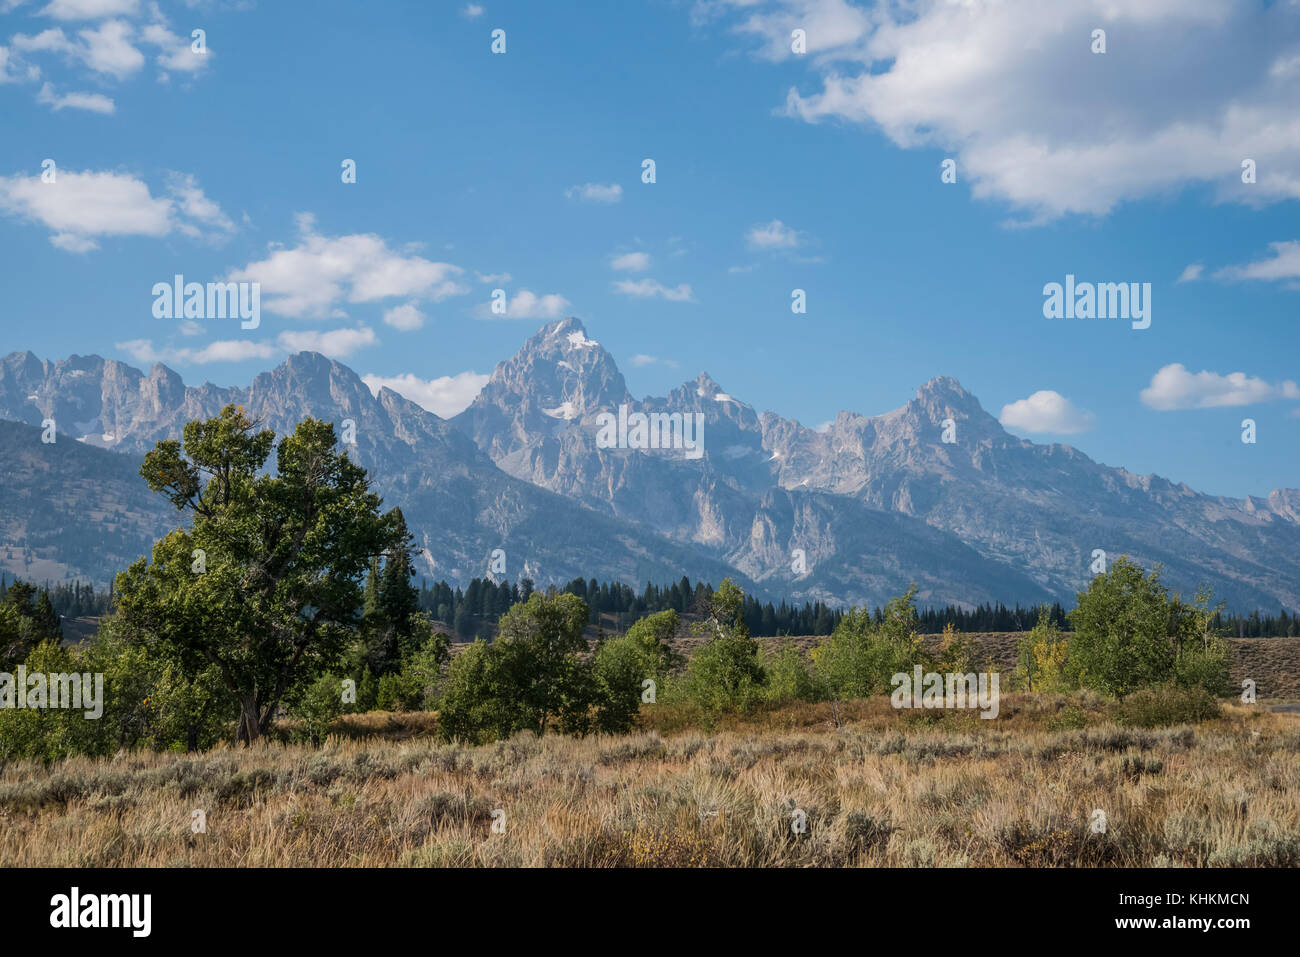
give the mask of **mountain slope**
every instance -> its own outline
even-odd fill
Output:
[[[895,564],[896,575],[923,582],[942,561],[935,548],[962,557],[947,588],[935,582],[932,598],[974,602],[985,593],[985,564],[1003,570],[1001,598],[1032,600],[1044,594],[1067,600],[1090,579],[1095,550],[1164,564],[1168,583],[1188,594],[1205,581],[1237,607],[1300,607],[1300,491],[1276,490],[1265,499],[1239,500],[1202,495],[1183,485],[1102,465],[1067,445],[1039,445],[1013,437],[952,377],[934,378],[899,410],[873,417],[842,411],[824,433],[767,411],[760,414],[704,374],[662,397],[631,398],[611,358],[574,318],[545,325],[512,359],[498,365],[480,396],[453,421],[510,474],[678,539],[710,548],[771,589],[801,597],[883,600],[884,594],[862,563]],[[620,403],[634,412],[701,415],[704,422],[704,454],[694,461],[676,450],[597,448],[598,416],[617,412]],[[773,490],[821,493],[791,513],[802,516],[776,544]],[[797,573],[790,557],[796,548],[816,557],[822,573]],[[876,538],[882,515],[890,516],[893,531]],[[925,542],[929,560],[909,545]],[[930,530],[947,534],[941,542],[927,535]]]
[[[459,582],[485,573],[493,549],[505,549],[509,578],[527,575],[542,583],[593,575],[637,584],[697,576],[716,582],[730,573],[763,597],[877,604],[915,582],[928,603],[1070,599],[1090,579],[1095,549],[1166,566],[1166,583],[1188,595],[1203,581],[1235,607],[1300,608],[1300,490],[1241,500],[1202,495],[1184,485],[1103,465],[1067,445],[1039,445],[1011,436],[954,378],[936,377],[898,410],[871,417],[843,411],[824,432],[747,405],[704,373],[661,397],[633,398],[613,359],[575,318],[547,324],[498,367],[466,411],[446,421],[387,389],[372,394],[351,368],[316,354],[300,352],[243,388],[190,387],[162,364],[145,373],[114,360],[76,356],[50,363],[23,352],[0,358],[0,417],[33,425],[55,417],[61,437],[126,454],[133,463],[160,438],[178,437],[184,423],[234,402],[282,434],[311,414],[356,433],[351,452],[368,469],[388,505],[400,505],[425,552],[423,572]],[[669,439],[663,447],[597,442],[603,415],[701,421],[700,455]],[[32,468],[0,483],[0,495],[21,493],[30,512],[43,493]]]

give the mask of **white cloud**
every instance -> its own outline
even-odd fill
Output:
[[[1270,242],[1269,247],[1273,254],[1271,258],[1243,265],[1226,267],[1215,272],[1215,278],[1230,280],[1287,280],[1300,278],[1300,241]]]
[[[145,57],[132,43],[133,29],[130,24],[119,20],[110,20],[93,29],[85,29],[77,32],[83,44],[75,53],[91,69],[119,80],[124,79],[139,70],[144,65]]]
[[[32,52],[52,52],[70,54],[75,51],[75,47],[61,28],[49,28],[35,35],[15,34],[10,41],[14,50],[25,53]]]
[[[1030,433],[1077,434],[1090,430],[1095,424],[1095,417],[1092,413],[1079,409],[1066,398],[1053,390],[1040,390],[1028,397],[1006,405],[1001,409],[1000,422],[1004,427]]]
[[[491,303],[481,304],[476,311],[478,318],[487,319],[501,318],[506,319],[552,319],[562,317],[571,305],[570,301],[558,294],[538,295],[526,289],[507,299],[505,315],[498,315],[491,312]]]
[[[676,360],[668,359],[664,359],[646,354],[636,354],[629,360],[632,365],[638,367],[642,367],[657,364],[661,364],[666,367],[674,369],[678,368],[679,364]]]
[[[116,347],[142,363],[162,362],[178,365],[199,365],[220,362],[238,362],[254,359],[269,359],[288,353],[303,351],[319,352],[332,358],[346,358],[358,350],[379,343],[372,329],[363,325],[354,329],[346,328],[327,330],[295,330],[282,332],[275,340],[216,340],[200,348],[166,346],[156,346],[151,339],[136,339],[115,343]],[[202,333],[202,327],[187,321],[177,328],[181,335],[188,336]]]
[[[418,309],[414,303],[406,303],[384,311],[383,319],[384,323],[402,331],[420,330],[426,320],[426,316]]]
[[[501,284],[510,282],[511,278],[511,274],[507,273],[502,273],[484,274],[477,271],[475,274],[478,281],[484,284]]]
[[[232,272],[229,278],[238,281],[258,281],[262,286],[264,309],[291,317],[340,316],[342,303],[367,303],[395,297],[436,302],[469,292],[469,288],[455,280],[464,270],[457,266],[396,252],[378,235],[361,233],[330,238],[316,233],[314,218],[309,215],[298,216],[300,243],[293,248],[273,248],[269,256]]]
[[[443,418],[454,416],[468,407],[489,379],[489,375],[466,371],[454,375],[425,380],[413,374],[386,377],[369,374],[362,376],[362,380],[376,397],[382,388],[389,388],[425,409]]]
[[[667,287],[655,280],[647,278],[639,280],[624,280],[616,281],[613,285],[616,292],[638,298],[662,298],[667,301],[680,302],[694,302],[692,287],[688,284],[680,284],[674,288]]]
[[[761,249],[784,249],[797,247],[800,243],[798,233],[777,218],[768,223],[756,225],[749,230],[746,235],[746,241],[752,248]]]
[[[1197,280],[1201,277],[1204,268],[1203,264],[1196,263],[1187,265],[1176,281],[1178,283],[1192,282]]]
[[[175,174],[168,188],[170,196],[153,196],[147,184],[129,174],[109,172],[81,172],[59,169],[53,183],[42,182],[40,175],[0,177],[0,210],[42,224],[54,233],[50,242],[62,249],[81,252],[97,247],[96,237],[117,235],[162,237],[176,231],[193,236],[203,235],[202,227],[228,233],[234,226],[216,204],[207,199],[192,177]]]
[[[139,0],[52,0],[40,13],[44,16],[60,20],[89,20],[122,15],[128,16],[136,13],[139,7]]]
[[[80,109],[110,115],[115,112],[115,105],[112,99],[102,94],[96,93],[74,92],[57,96],[49,83],[45,83],[37,94],[37,102],[48,105],[56,112],[66,108]]]
[[[1300,388],[1290,379],[1274,386],[1259,378],[1236,372],[1224,375],[1205,370],[1192,375],[1180,362],[1164,366],[1154,374],[1148,387],[1140,393],[1141,402],[1151,408],[1162,411],[1197,409],[1244,405],[1281,399],[1300,399]]]
[[[621,201],[623,190],[621,185],[615,184],[606,185],[590,183],[579,186],[570,187],[564,192],[567,198],[586,202],[607,203],[616,203]]]
[[[377,344],[378,340],[371,328],[361,325],[354,329],[344,328],[328,330],[289,330],[281,333],[277,340],[277,345],[290,352],[307,351],[318,352],[333,358],[346,358],[359,349]]]
[[[169,175],[168,192],[174,199],[178,209],[184,216],[224,233],[232,233],[236,230],[234,224],[217,203],[209,199],[198,185],[194,176],[189,174],[173,173]],[[199,229],[191,224],[182,224],[179,228],[188,235],[201,235]]]
[[[160,51],[155,61],[164,69],[184,73],[197,73],[209,65],[214,54],[205,41],[203,54],[196,52],[193,47],[193,39],[175,34],[162,23],[154,23],[145,27],[141,34],[142,41],[158,47]]]
[[[147,338],[115,343],[117,348],[126,352],[139,362],[150,364],[160,362],[181,365],[198,365],[216,362],[237,362],[252,359],[267,359],[275,355],[277,351],[270,343],[247,340],[220,340],[212,342],[200,349],[156,347]],[[183,334],[190,334],[183,329]]]
[[[484,14],[485,8],[481,5],[473,3],[469,3],[462,9],[462,15],[467,19],[476,19]]]
[[[1121,202],[1159,195],[1190,185],[1210,185],[1221,199],[1257,204],[1300,197],[1300,125],[1293,107],[1300,95],[1295,3],[1243,4],[1234,0],[1149,0],[1125,4],[1107,0],[980,0],[923,0],[858,7],[841,0],[734,0],[708,9],[739,11],[730,28],[762,39],[761,56],[798,61],[790,49],[791,28],[807,29],[809,52],[803,60],[816,79],[789,90],[783,112],[810,123],[840,119],[878,129],[901,149],[940,149],[957,159],[959,181],[969,184],[974,196],[1008,202],[1036,223],[1069,214],[1105,215]],[[1108,53],[1091,53],[1091,32],[1097,27],[1107,30]],[[1241,183],[1241,162],[1248,157],[1257,163],[1257,183]],[[1188,64],[1220,63],[1188,83]]]
[[[643,271],[649,268],[651,260],[649,254],[642,252],[631,252],[615,256],[611,259],[611,268],[620,271]]]

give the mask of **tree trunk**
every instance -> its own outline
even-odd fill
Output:
[[[246,695],[241,697],[241,714],[238,729],[238,740],[241,744],[250,745],[256,740],[260,733],[260,725],[256,699],[254,695]]]

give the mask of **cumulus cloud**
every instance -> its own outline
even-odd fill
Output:
[[[789,249],[796,248],[800,243],[799,234],[777,218],[768,223],[753,226],[746,234],[746,242],[752,248],[765,250],[774,249]]]
[[[611,260],[611,268],[620,271],[643,271],[649,268],[651,260],[649,254],[642,252],[631,252],[614,256]]]
[[[318,352],[333,358],[346,358],[361,348],[375,344],[379,341],[371,328],[361,325],[354,329],[344,328],[328,330],[293,330],[282,332],[277,341],[282,348],[290,352],[305,351]]]
[[[476,310],[477,317],[483,319],[552,319],[562,317],[572,304],[564,297],[555,293],[539,295],[524,288],[512,298],[507,298],[505,315],[496,314],[492,312],[490,303],[481,304]]]
[[[613,287],[616,292],[638,298],[661,298],[667,301],[678,302],[695,302],[691,286],[687,284],[680,284],[674,288],[667,287],[655,280],[647,278],[639,280],[624,280],[613,282]]]
[[[1040,390],[1026,398],[1005,405],[1000,412],[1000,421],[1004,427],[1028,433],[1045,433],[1066,435],[1086,432],[1095,426],[1095,416],[1091,413],[1080,409],[1056,391],[1050,390]]]
[[[590,183],[579,186],[568,187],[565,192],[566,197],[572,200],[599,203],[616,203],[621,201],[623,190],[621,185],[615,184],[606,185]]]
[[[1069,214],[1107,215],[1117,204],[1193,185],[1210,185],[1220,199],[1255,204],[1300,197],[1300,126],[1293,107],[1300,95],[1300,37],[1296,3],[1243,4],[1234,0],[1155,0],[1121,4],[1108,0],[1007,0],[1000,2],[928,0],[868,7],[839,0],[707,0],[703,7],[732,31],[759,40],[758,55],[773,60],[803,60],[814,76],[788,91],[782,113],[806,122],[847,121],[878,129],[901,149],[942,149],[957,159],[959,175],[977,197],[1007,202],[1033,224]],[[792,29],[806,29],[808,52],[800,59],[791,52]],[[1241,183],[1241,163],[1248,158],[1257,163],[1257,183]],[[1107,53],[1091,53],[1092,30],[1107,30]],[[1189,63],[1221,64],[1187,82]]]
[[[1192,282],[1197,280],[1201,277],[1204,268],[1203,264],[1196,263],[1187,265],[1182,272],[1176,282],[1179,283]]]
[[[484,14],[485,8],[481,5],[473,3],[469,3],[462,9],[462,15],[467,19],[476,19]]]
[[[418,309],[414,303],[406,303],[386,310],[383,316],[384,323],[402,331],[420,330],[426,320],[426,316]]]
[[[1193,374],[1180,363],[1173,363],[1163,367],[1154,374],[1148,386],[1140,394],[1141,401],[1150,408],[1162,411],[1200,409],[1229,406],[1239,406],[1281,399],[1300,399],[1300,388],[1290,379],[1274,385],[1260,378],[1236,372],[1225,375],[1206,370]]]
[[[141,71],[147,63],[146,50],[155,49],[160,82],[169,80],[169,71],[193,75],[209,66],[214,52],[205,44],[201,53],[194,50],[191,36],[174,33],[156,3],[149,3],[147,10],[136,0],[55,0],[38,12],[66,24],[46,29],[34,34],[14,33],[6,47],[0,47],[0,83],[19,81],[36,82],[60,61],[75,71],[92,73],[99,80],[126,81]],[[59,96],[47,81],[37,95],[37,100],[57,110],[70,107],[105,113],[113,113],[113,99],[99,93],[70,93]]]
[[[261,283],[264,309],[290,317],[341,316],[343,304],[370,303],[390,298],[436,301],[467,293],[470,288],[455,279],[465,271],[458,266],[397,252],[376,234],[362,234],[328,237],[316,232],[314,217],[303,215],[298,216],[299,243],[291,248],[273,247],[269,256],[232,272],[229,278],[236,281],[255,281]]]
[[[468,407],[489,379],[489,375],[467,371],[451,376],[445,376],[427,380],[410,373],[391,377],[386,377],[370,374],[362,376],[362,380],[376,397],[382,388],[389,388],[425,409],[443,418],[454,416]]]
[[[43,182],[40,175],[0,177],[0,211],[42,225],[52,231],[51,242],[60,249],[81,252],[97,248],[99,236],[139,236],[162,237],[177,231],[193,237],[209,237],[233,231],[233,225],[217,204],[206,197],[192,176],[173,174],[166,188],[168,195],[153,196],[146,182],[126,173],[59,170],[53,183]]]

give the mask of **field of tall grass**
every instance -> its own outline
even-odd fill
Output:
[[[439,743],[430,735],[434,716],[374,714],[344,718],[323,749],[271,741],[247,750],[221,748],[202,754],[125,753],[109,759],[72,758],[52,765],[12,762],[0,771],[0,866],[945,866],[1300,866],[1300,715],[1272,713],[1262,706],[1225,705],[1219,717],[1154,729],[1091,694],[1069,696],[1004,695],[998,720],[980,720],[974,713],[895,711],[884,698],[839,704],[803,704],[698,724],[699,716],[651,707],[630,736],[578,738],[526,734],[481,748]],[[203,811],[207,831],[194,833],[195,810]]]

